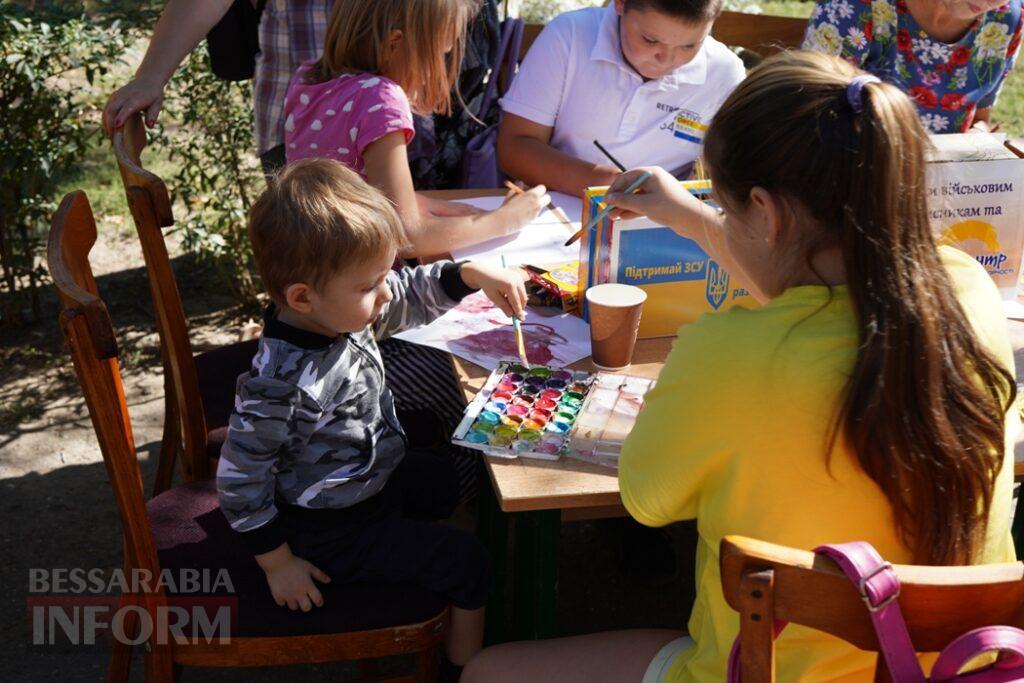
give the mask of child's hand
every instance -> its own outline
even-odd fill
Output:
[[[278,606],[286,606],[292,610],[301,609],[305,612],[310,611],[314,605],[323,606],[323,598],[313,579],[328,584],[331,578],[311,563],[292,554],[286,542],[273,551],[256,556],[257,563],[263,568],[274,600]]]
[[[522,269],[505,268],[477,263],[469,262],[463,264],[460,271],[463,281],[469,288],[482,290],[504,313],[521,319],[525,318],[525,308],[527,297],[524,283],[528,277]]]
[[[420,214],[428,214],[435,217],[459,217],[472,216],[487,213],[484,210],[466,203],[442,200],[426,196],[421,193],[417,192],[416,197]]]
[[[644,215],[658,224],[670,227],[685,237],[696,239],[692,235],[700,234],[706,220],[718,221],[716,210],[706,205],[682,187],[680,183],[668,172],[658,167],[651,167],[627,171],[620,175],[611,185],[605,199],[606,203],[614,207],[611,217],[626,219]],[[633,193],[623,193],[645,170],[653,174]]]
[[[508,234],[518,231],[537,216],[543,208],[549,204],[551,200],[544,185],[538,185],[520,194],[510,193],[507,197],[503,205],[497,212],[503,213],[502,222]]]

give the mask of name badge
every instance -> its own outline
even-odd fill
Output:
[[[679,114],[675,117],[674,132],[674,136],[697,144],[701,144],[708,127],[699,120],[699,117],[689,112],[685,114]]]

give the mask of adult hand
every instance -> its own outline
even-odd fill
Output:
[[[144,117],[147,127],[153,127],[162,107],[164,83],[144,78],[136,78],[111,94],[103,110],[103,127],[107,136],[112,137],[114,130],[120,128],[132,114],[144,110]]]

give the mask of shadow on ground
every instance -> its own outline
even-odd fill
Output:
[[[108,645],[33,645],[27,606],[30,569],[75,568],[113,570],[121,565],[120,524],[103,464],[94,464],[62,467],[44,475],[30,474],[0,482],[5,528],[0,542],[0,551],[7,560],[0,567],[0,579],[5,587],[2,598],[5,617],[0,636],[0,681],[32,680],[95,681],[104,679],[109,659]],[[561,537],[559,619],[561,633],[567,635],[634,627],[684,628],[693,597],[692,559],[695,545],[694,525],[678,525],[670,530],[683,571],[678,579],[664,586],[642,586],[620,574],[617,533],[607,533],[617,525],[604,520],[563,524]],[[350,680],[355,673],[352,664],[341,664],[237,670],[185,670],[183,681],[291,681],[300,676],[307,682]],[[148,491],[152,480],[159,443],[151,443],[140,449],[140,462]],[[143,681],[141,656],[137,651],[131,681]],[[472,510],[462,510],[461,520],[474,518]]]

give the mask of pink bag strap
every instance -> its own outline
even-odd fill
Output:
[[[966,676],[965,680],[975,679],[987,682],[1020,680],[1024,675],[1024,632],[1017,628],[1006,626],[989,626],[975,629],[960,636],[946,646],[936,661],[931,672],[931,680],[937,683],[954,680],[963,666],[980,654],[986,652],[1001,652],[1005,655],[997,660],[991,669]]]
[[[867,542],[852,542],[842,544],[824,545],[814,549],[815,553],[821,554],[832,559],[856,586],[869,611],[881,651],[893,680],[897,683],[925,683],[925,679],[897,600],[900,593],[900,583],[890,563],[883,560],[874,548]]]

